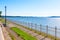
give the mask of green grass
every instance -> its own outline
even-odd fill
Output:
[[[3,23],[5,23],[5,19],[4,18],[0,18],[0,21]],[[9,24],[10,22],[6,20],[6,23]]]
[[[12,27],[11,29],[19,35],[17,36],[19,36],[25,40],[38,40],[34,37],[33,37],[25,32],[16,27]]]
[[[0,18],[0,21],[3,23],[6,21],[2,18]]]

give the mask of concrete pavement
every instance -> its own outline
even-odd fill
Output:
[[[3,31],[2,33],[1,23],[0,25],[0,40],[4,40]]]

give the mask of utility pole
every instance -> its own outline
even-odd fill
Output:
[[[7,7],[5,5],[5,25],[4,25],[6,28],[6,9]]]

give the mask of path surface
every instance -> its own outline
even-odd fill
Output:
[[[2,33],[1,22],[0,24],[0,40],[4,40],[3,31]]]
[[[14,24],[16,23],[11,23],[7,26],[12,27],[17,27],[26,32],[30,35],[31,35],[37,38],[37,40],[51,40],[51,39],[46,37],[45,39],[44,36],[42,36],[34,32],[23,27],[19,25]]]
[[[5,27],[2,26],[2,29],[5,40],[12,40],[9,34],[5,28]]]

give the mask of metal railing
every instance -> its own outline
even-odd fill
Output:
[[[49,35],[54,37],[54,40],[57,40],[57,38],[60,38],[60,34],[59,36],[60,32],[60,28],[59,30],[56,26],[54,27],[49,27],[48,25],[46,26],[42,26],[40,23],[40,25],[32,23],[26,22],[22,22],[22,21],[17,24],[19,24],[31,29],[38,31],[45,33],[46,37],[50,36]],[[40,34],[41,34],[41,33],[40,32]],[[48,34],[48,35],[47,36],[47,34]]]

